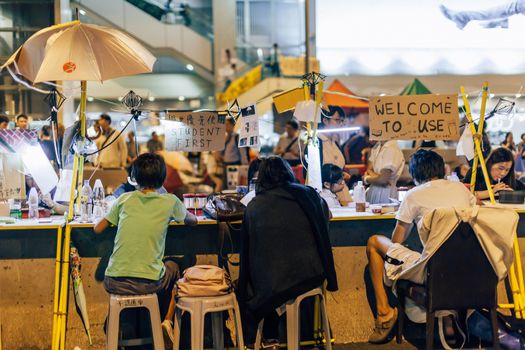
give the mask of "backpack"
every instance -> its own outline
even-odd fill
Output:
[[[177,297],[200,297],[219,296],[229,294],[232,290],[232,285],[230,277],[226,271],[219,267],[211,265],[197,265],[186,269],[183,273],[183,277],[177,281]]]

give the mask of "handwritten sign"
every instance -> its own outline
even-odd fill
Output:
[[[15,154],[5,154],[0,154],[0,200],[15,199],[21,199],[25,198],[25,183],[24,168],[21,155]]]
[[[459,123],[458,100],[457,95],[429,95],[391,96],[377,96],[370,99],[369,111],[370,121],[370,140],[459,140]]]
[[[167,112],[166,119],[163,123],[165,127],[166,143],[166,150],[171,151],[186,151],[190,152],[213,151],[224,149],[225,143],[225,123],[226,115],[214,111],[192,112],[174,112]]]
[[[259,127],[259,123],[255,104],[253,104],[241,109],[241,116],[239,120],[241,124],[239,130],[240,134],[239,141],[239,147],[253,147],[257,148],[260,146]]]

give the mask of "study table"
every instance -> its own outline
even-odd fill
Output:
[[[57,230],[66,226],[63,217],[53,217],[51,224],[28,220],[18,220],[13,224],[0,224],[0,259],[19,259],[52,258],[56,257],[56,248]],[[352,208],[332,209],[333,216],[330,223],[330,237],[333,247],[366,246],[368,238],[375,233],[390,236],[395,224],[395,213],[382,214],[358,213]],[[218,254],[221,246],[218,234],[217,221],[200,217],[198,225],[192,227],[177,223],[170,223],[166,241],[166,255],[204,254]],[[111,252],[116,231],[115,227],[110,228],[105,232],[99,235],[93,234],[93,223],[81,223],[73,221],[67,225],[71,227],[71,242],[79,251],[80,257],[97,257],[108,258]],[[238,252],[239,246],[239,233],[240,223],[233,223],[231,231],[232,245],[226,237],[223,246],[223,253],[231,253],[233,244],[233,252]],[[525,205],[502,205],[514,208],[520,216],[518,227],[518,237],[525,237]],[[419,242],[417,235],[411,234],[408,244],[417,249]]]

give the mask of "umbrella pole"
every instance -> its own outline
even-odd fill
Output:
[[[55,338],[57,333],[58,318],[60,287],[61,266],[62,236],[62,227],[60,226],[57,231],[57,246],[56,251],[55,274],[54,296],[53,315],[53,322],[52,343],[54,346],[55,342]]]

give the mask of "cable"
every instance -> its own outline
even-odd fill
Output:
[[[135,116],[133,115],[126,124],[120,131],[116,137],[110,142],[100,149],[96,151],[91,153],[83,154],[84,157],[87,157],[101,152],[105,149],[107,148],[115,142],[121,136],[124,131],[129,125],[131,122],[131,121],[135,119]]]

